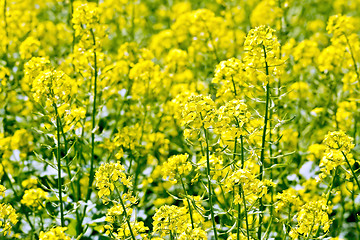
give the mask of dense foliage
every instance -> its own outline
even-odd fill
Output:
[[[360,160],[359,102],[360,84],[360,1],[356,0],[243,0],[188,0],[131,0],[68,1],[46,0],[0,0],[0,239],[38,239],[42,240],[101,239],[239,240],[262,239],[360,239],[360,186],[358,173]]]

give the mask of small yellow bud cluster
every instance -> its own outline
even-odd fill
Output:
[[[244,63],[240,60],[236,58],[231,58],[221,62],[216,66],[214,78],[211,80],[215,84],[221,85],[217,92],[217,97],[221,97],[225,100],[237,98],[243,95],[242,88],[246,87],[246,77],[245,67]]]
[[[38,75],[43,71],[49,69],[50,69],[50,62],[47,58],[43,57],[34,57],[24,64],[24,77],[22,85],[22,88],[26,91],[30,90],[33,82]]]
[[[29,59],[35,55],[39,50],[40,46],[40,41],[36,39],[33,37],[27,37],[21,44],[19,49],[20,55],[22,59]]]
[[[94,31],[99,25],[99,8],[98,8],[96,3],[86,2],[86,3],[79,1],[75,2],[74,3],[74,11],[72,21],[76,36],[81,36],[81,42],[85,43],[88,41],[93,41],[92,36],[93,38],[91,31]]]
[[[95,175],[96,186],[99,190],[98,194],[99,198],[106,197],[110,195],[112,190],[113,192],[115,188],[115,184],[120,180],[122,184],[123,184],[128,187],[132,187],[131,178],[126,176],[124,166],[119,162],[115,162],[117,163],[106,163],[102,164],[96,172]]]
[[[193,228],[187,228],[183,233],[182,232],[178,238],[180,240],[186,240],[190,239],[195,240],[207,240],[207,232],[200,228],[196,228],[192,229]]]
[[[44,205],[44,201],[48,199],[48,193],[39,188],[35,188],[33,189],[25,190],[25,193],[21,201],[21,203],[25,205],[34,209],[38,209],[38,210],[42,209]]]
[[[333,34],[333,37],[336,38],[341,37],[339,36],[345,35],[347,36],[354,32],[356,24],[355,19],[352,17],[339,14],[340,15],[335,15],[330,17],[328,21],[328,23],[326,29],[329,34]]]
[[[129,74],[129,78],[133,80],[132,95],[134,99],[156,97],[160,95],[161,90],[163,87],[163,79],[162,74],[160,70],[160,66],[155,64],[153,61],[140,59],[140,61],[134,65]]]
[[[244,125],[250,121],[251,114],[248,110],[247,105],[243,101],[239,100],[233,100],[226,103],[225,105],[220,107],[218,111],[218,121],[216,125],[216,130],[222,137],[222,139],[227,141],[232,140],[246,134],[246,132],[244,129]]]
[[[68,101],[73,95],[77,93],[77,86],[71,78],[62,71],[52,70],[45,70],[40,73],[34,80],[32,84],[32,91],[34,92],[33,97],[36,102],[40,102],[44,97],[46,101],[46,106],[49,107],[54,104],[58,105]]]
[[[324,143],[328,148],[328,150],[339,151],[343,152],[344,154],[348,154],[355,146],[353,143],[353,138],[352,138],[348,136],[342,131],[337,131],[333,132],[330,132],[325,136]]]
[[[207,96],[201,95],[191,95],[183,105],[182,113],[181,124],[189,128],[184,134],[187,139],[193,134],[193,131],[197,131],[202,128],[208,129],[210,126],[214,124],[214,120],[216,115],[215,104],[211,98]]]
[[[147,235],[145,232],[149,230],[149,228],[145,226],[144,222],[142,221],[135,221],[130,223],[131,229],[135,237],[141,236],[141,239],[148,240]],[[131,237],[131,233],[128,224],[121,224],[123,225],[119,228],[117,233],[116,234],[112,233],[115,235],[116,239],[122,240],[123,239],[128,239]]]
[[[275,34],[275,30],[269,27],[263,25],[252,29],[251,29],[246,38],[244,44],[244,48],[247,52],[245,54],[244,58],[244,62],[247,66],[247,70],[251,72],[255,72],[260,70],[262,74],[260,76],[265,79],[269,80],[266,76],[273,75],[277,75],[280,73],[278,68],[282,65],[282,61],[278,59],[279,53],[279,47],[280,45]]]
[[[9,204],[0,203],[0,233],[3,233],[5,237],[6,235],[11,233],[12,225],[15,225],[18,221],[18,216],[14,208]]]
[[[186,51],[179,49],[171,49],[165,59],[165,63],[167,67],[167,71],[173,73],[185,70],[188,63],[188,55]]]
[[[46,232],[41,231],[39,236],[39,240],[71,240],[71,238],[65,234],[65,232],[67,229],[67,227],[55,227]]]
[[[21,182],[22,187],[27,188],[32,188],[36,186],[37,186],[38,182],[37,178],[29,178]]]
[[[225,181],[225,189],[229,192],[235,190],[234,204],[241,204],[242,195],[240,191],[239,192],[239,187],[243,189],[247,201],[253,202],[265,195],[267,193],[268,187],[273,184],[268,180],[262,181],[257,178],[255,174],[251,173],[248,169],[240,169],[233,172]],[[235,188],[235,186],[239,186]]]
[[[131,192],[127,193],[123,193],[121,197],[124,204],[124,207],[123,206],[119,203],[115,203],[115,205],[108,209],[105,220],[109,223],[104,226],[106,235],[110,235],[118,239],[125,239],[131,237],[131,233],[127,223],[127,220],[129,221],[131,216],[133,212],[133,208],[130,207],[137,202],[137,199],[133,196]],[[134,222],[130,222],[132,233],[133,231],[134,236],[138,236],[145,237],[145,231],[149,230],[149,228],[144,226],[144,223],[140,221],[136,221]],[[124,211],[125,206],[126,215]],[[128,219],[126,219],[127,215]]]
[[[325,136],[323,143],[327,146],[323,157],[321,160],[320,165],[322,173],[319,175],[320,179],[324,178],[328,175],[330,175],[330,171],[334,169],[338,166],[346,164],[345,157],[346,157],[351,165],[354,163],[353,155],[349,152],[354,148],[353,139],[345,134],[342,130],[338,131],[330,132]]]
[[[6,189],[3,185],[0,184],[0,196],[5,197],[5,193]]]
[[[127,150],[134,151],[137,145],[138,147],[141,134],[141,129],[137,123],[135,126],[126,126],[121,129],[121,131],[116,134],[113,141],[109,144],[111,149],[119,148],[119,149],[115,156],[118,160],[124,156],[124,150]]]
[[[161,237],[163,237],[170,234],[171,231],[175,235],[185,232],[187,228],[191,228],[191,223],[187,207],[179,207],[174,205],[168,206],[170,205],[164,205],[157,209],[153,219],[154,220],[153,227],[154,225],[153,233],[159,233]]]
[[[291,188],[285,190],[281,193],[277,194],[276,198],[277,200],[275,207],[275,210],[278,211],[285,209],[285,211],[289,211],[288,209],[292,207],[298,207],[302,203],[298,195],[299,195],[295,189]]]
[[[306,238],[310,239],[318,230],[322,226],[325,233],[330,229],[331,220],[329,220],[328,211],[329,207],[328,207],[326,199],[321,199],[317,201],[311,201],[302,206],[300,211],[297,215],[297,220],[298,222],[297,227],[291,230],[290,235],[294,240],[300,235]]]
[[[189,174],[192,169],[192,167],[191,163],[188,159],[189,155],[187,154],[182,154],[178,155],[175,155],[169,158],[163,165],[162,171],[163,173],[163,179],[167,179],[173,183],[176,183],[178,179],[185,175],[185,176]]]

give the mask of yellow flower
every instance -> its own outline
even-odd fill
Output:
[[[34,100],[37,102],[41,102],[42,99],[44,99],[47,107],[52,107],[53,104],[57,105],[61,105],[69,101],[77,92],[77,84],[75,80],[71,79],[68,75],[61,71],[53,70],[44,70],[35,78],[32,84],[32,89]]]
[[[5,193],[6,189],[3,185],[0,184],[0,196],[5,197]]]
[[[217,93],[217,97],[223,97],[227,100],[228,99],[238,98],[243,95],[243,90],[247,85],[246,80],[247,82],[247,77],[245,71],[245,67],[244,63],[240,60],[235,58],[231,58],[225,61],[222,61],[216,66],[214,78],[212,80],[213,83],[220,85],[220,89],[218,89]]]
[[[188,228],[184,230],[186,231],[182,233],[181,233],[178,239],[181,240],[190,240],[188,239],[195,240],[207,240],[207,232],[200,228],[196,228],[192,229],[193,228]]]
[[[327,146],[329,150],[338,150],[344,153],[345,154],[349,153],[354,147],[355,146],[353,143],[353,138],[352,138],[348,136],[342,131],[341,130],[339,131],[329,132],[325,137],[323,143]]]
[[[39,209],[39,210],[43,208],[44,201],[43,203],[43,201],[48,199],[48,193],[39,188],[35,188],[33,189],[25,190],[25,193],[21,201],[21,203],[29,207],[35,208]]]
[[[335,15],[330,17],[328,21],[328,23],[326,29],[329,34],[333,34],[334,38],[338,37],[344,34],[344,35],[348,35],[354,32],[356,24],[355,20],[352,17],[339,14],[340,15]]]
[[[38,182],[37,178],[30,178],[25,180],[20,184],[25,188],[31,188],[37,185],[38,183]]]
[[[278,6],[278,2],[275,0],[263,0],[259,2],[259,3],[253,10],[251,13],[250,19],[251,25],[255,27],[258,26],[266,24],[272,26],[274,26],[277,20],[282,21],[280,19],[283,14],[282,8]]]
[[[115,163],[108,163],[102,164],[96,172],[95,174],[95,178],[96,186],[99,190],[98,194],[99,198],[105,197],[110,195],[111,191],[114,191],[115,187],[115,184],[119,179],[125,186],[130,187],[132,186],[131,179],[131,178],[126,176],[124,166],[119,163],[121,162],[117,162]]]
[[[75,32],[77,36],[82,35],[85,31],[87,34],[90,29],[96,28],[99,22],[99,10],[96,3],[94,3],[88,2],[84,3],[80,1],[76,1],[75,3],[74,1],[74,12],[72,16],[72,21]]]
[[[291,236],[294,240],[298,234],[303,236],[309,238],[314,235],[321,226],[322,226],[325,233],[329,230],[331,222],[328,215],[328,210],[329,208],[326,203],[328,201],[325,199],[321,199],[317,201],[311,201],[302,206],[300,211],[297,215],[297,219],[298,223],[296,228],[292,229],[293,233],[292,232]]]
[[[3,233],[5,237],[6,235],[11,233],[12,224],[13,225],[15,225],[18,221],[18,216],[14,208],[9,204],[5,204],[1,203],[0,206],[0,233]]]
[[[292,188],[290,188],[283,191],[283,192],[276,195],[276,199],[278,199],[277,203],[276,201],[275,210],[278,211],[279,211],[283,209],[286,211],[288,211],[289,207],[297,207],[302,203],[299,197],[299,196],[298,192],[294,189]]]
[[[182,125],[195,129],[199,129],[203,127],[208,128],[213,124],[216,114],[215,108],[215,104],[211,98],[207,96],[201,95],[191,95],[183,104],[181,121]]]
[[[186,228],[191,228],[191,224],[189,215],[187,207],[178,207],[173,205],[169,206],[165,205],[157,209],[155,214],[153,217],[154,222],[153,223],[154,228],[153,229],[153,233],[159,233],[161,237],[163,237],[170,234],[170,230],[173,234],[185,232]]]
[[[240,185],[244,192],[247,201],[253,202],[267,193],[267,186],[273,185],[271,181],[261,181],[257,178],[255,174],[251,173],[248,169],[240,169],[235,171],[225,179],[225,188],[227,192],[235,190],[234,204],[240,204],[242,203],[240,194],[239,187],[233,188]]]
[[[262,25],[261,26],[251,29],[246,38],[244,44],[244,48],[246,51],[244,58],[244,62],[246,63],[248,69],[252,71],[261,70],[265,75],[274,74],[279,74],[279,68],[283,63],[278,59],[279,53],[279,47],[280,45],[277,38],[275,34],[275,30],[269,27]],[[268,73],[264,70],[268,69]]]
[[[64,233],[67,229],[67,227],[56,227],[51,229],[47,232],[45,232],[41,231],[39,236],[39,240],[71,240],[71,238]]]
[[[176,183],[176,179],[178,179],[189,174],[192,169],[192,167],[191,163],[188,159],[189,155],[187,154],[182,154],[178,155],[175,155],[169,158],[163,165],[162,171],[163,173],[163,179],[167,179],[168,177],[168,180],[174,182],[172,183]]]
[[[21,43],[19,50],[20,54],[22,59],[29,59],[34,56],[37,51],[39,50],[40,46],[40,41],[39,41],[33,37],[29,37],[25,39],[25,41]]]

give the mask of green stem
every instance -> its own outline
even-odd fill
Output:
[[[115,184],[115,188],[117,193],[119,197],[120,203],[123,209],[127,224],[129,228],[129,230],[131,234],[133,240],[136,240],[135,236],[132,230],[128,214],[127,213],[126,209],[124,204],[120,193],[117,187],[116,186]]]
[[[268,113],[270,94],[270,87],[269,80],[266,85],[266,98],[265,107],[264,124],[262,138],[262,142],[260,160],[260,169],[259,180],[262,181],[264,174],[264,167],[265,161],[264,163],[265,154],[266,134],[268,118]],[[259,218],[258,239],[261,239],[262,232],[261,225],[262,227],[263,215],[264,207],[262,197],[259,199],[260,207]],[[266,50],[264,45],[263,47],[265,62],[266,75],[269,76],[269,69],[268,64],[266,60],[267,55],[266,54]]]
[[[90,169],[89,182],[88,186],[89,188],[87,194],[86,201],[90,200],[91,195],[93,182],[94,178],[94,160],[95,152],[94,154],[95,146],[95,137],[96,117],[96,109],[97,89],[97,81],[98,73],[97,64],[96,43],[95,36],[93,30],[91,29],[91,33],[93,40],[94,50],[94,78],[93,99],[93,104],[92,121],[91,142],[91,158]]]
[[[240,136],[241,150],[241,167],[243,170],[244,166],[245,159],[244,156],[244,152],[243,139],[243,135]]]
[[[357,185],[360,190],[360,184],[351,165],[350,164],[348,159],[346,155],[343,151],[341,151],[345,159],[345,160],[347,163],[352,173],[353,177],[354,178]]]
[[[185,195],[188,203],[189,209],[190,218],[192,227],[192,229],[196,228],[194,226],[193,216],[192,215],[192,211],[189,199],[188,200],[188,195],[183,181],[182,178],[181,174],[180,177],[180,179]]]
[[[238,210],[237,214],[238,212],[237,227],[237,240],[240,240],[240,234],[241,218],[241,205],[239,201],[238,206]],[[241,192],[241,185],[239,185],[239,195]],[[246,212],[245,214],[247,214]]]
[[[247,235],[247,239],[250,240],[249,227],[247,212],[247,208],[246,203],[245,194],[241,184],[239,185],[239,189],[241,193],[243,200],[244,209],[245,213],[246,231]]]
[[[352,209],[353,207],[352,211],[355,213],[357,212],[355,204],[355,193],[354,189],[355,191],[355,185],[353,188],[353,191],[351,191],[352,203]],[[355,221],[355,225],[358,232],[359,233],[360,233],[360,229],[357,221]],[[355,217],[356,219],[356,216]]]
[[[75,0],[70,0],[69,7],[69,17],[68,21],[70,26],[71,26],[72,30],[72,44],[71,53],[73,53],[75,46],[75,38],[76,40],[75,31],[73,25],[71,22],[73,14],[73,1]],[[74,65],[73,67],[75,68]]]
[[[358,180],[352,167],[351,166],[349,161],[346,155],[343,151],[341,151],[352,173],[353,177],[354,178],[356,183],[358,187],[358,189],[360,189],[360,185]],[[355,221],[356,227],[357,229],[360,234],[360,230],[358,225],[357,216],[355,216],[356,222]],[[356,213],[355,200],[354,198],[353,200],[353,205],[355,214]],[[353,189],[353,196],[355,191]]]
[[[206,145],[206,150],[207,168],[207,174],[208,186],[208,190],[210,209],[211,217],[215,239],[218,240],[218,235],[217,233],[215,219],[213,207],[213,198],[212,193],[211,178],[210,173],[211,175],[210,168],[210,160],[209,151],[208,134],[203,124],[203,129],[205,137]]]
[[[55,111],[56,116],[56,120],[57,138],[57,159],[58,177],[58,189],[59,193],[60,209],[61,223],[61,227],[63,227],[65,226],[64,215],[63,203],[62,196],[62,188],[61,169],[61,150],[60,145],[61,141],[60,132],[60,117],[58,113],[56,104],[55,103],[53,104]]]
[[[5,27],[4,25],[5,34],[7,39],[6,40],[6,45],[5,47],[6,51],[5,55],[7,60],[8,46],[9,46],[8,43],[9,38],[8,27],[7,19],[6,15],[7,5],[7,0],[4,0],[4,7],[3,11],[4,19],[4,23]],[[8,64],[7,62],[6,64]]]
[[[346,39],[347,44],[349,48],[350,53],[353,63],[355,72],[357,76],[358,80],[358,83],[360,87],[360,74],[359,74],[357,65],[354,54],[353,53],[352,47],[348,38],[346,34],[344,34],[344,35]]]
[[[338,168],[337,166],[335,170],[333,173],[332,177],[332,181],[329,187],[329,190],[327,192],[327,199],[326,204],[327,206],[330,201],[331,196],[331,192],[334,186],[336,179]],[[320,229],[319,227],[316,232],[315,236],[318,237],[318,236]]]

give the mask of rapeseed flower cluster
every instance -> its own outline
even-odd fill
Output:
[[[127,1],[123,0],[79,1],[33,0],[0,0],[0,135],[0,239],[132,239],[178,240],[325,239],[359,239],[360,223],[357,215],[359,207],[359,101],[360,81],[359,2],[340,0],[318,1],[313,0],[295,1],[258,0],[254,1],[226,0],[207,1],[179,0],[168,1],[150,0]]]

